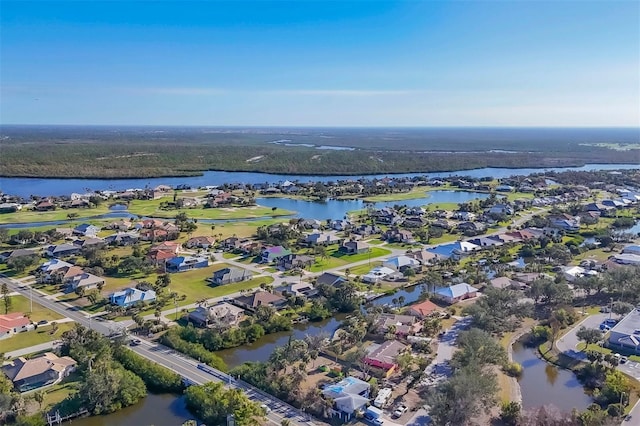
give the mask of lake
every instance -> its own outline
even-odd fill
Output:
[[[365,209],[365,203],[362,199],[352,200],[328,200],[324,202],[305,201],[286,198],[259,198],[255,200],[259,205],[297,212],[293,216],[319,220],[334,219],[343,219],[349,211]],[[408,200],[372,203],[375,208],[389,207],[397,204],[412,207],[423,206],[429,204],[454,203],[458,204],[475,199],[484,199],[490,195],[484,193],[461,191],[446,191],[432,191],[427,194],[425,190],[425,197]],[[47,226],[59,226],[72,222],[82,221],[83,219],[75,219],[71,221],[67,220],[32,222],[28,223],[2,224],[0,227],[12,228],[16,229]],[[121,204],[115,204],[114,211],[84,219],[102,219],[135,218],[136,216],[123,209]],[[252,219],[227,219],[223,220],[205,219],[199,219],[199,223],[213,223],[234,222],[242,220],[247,221]],[[252,220],[261,220],[266,217],[261,217]],[[284,219],[288,216],[279,216]]]
[[[536,348],[529,348],[519,341],[513,344],[513,361],[520,363],[523,368],[523,375],[518,379],[522,395],[522,404],[524,409],[529,409],[546,405],[553,405],[564,412],[569,412],[575,408],[581,411],[586,409],[594,400],[587,394],[573,372],[555,366],[539,358]]]
[[[285,180],[305,182],[316,181],[324,182],[349,179],[395,177],[407,177],[424,176],[428,178],[437,178],[455,175],[467,176],[479,178],[484,177],[503,178],[515,175],[525,175],[550,171],[558,172],[571,170],[578,171],[627,169],[636,169],[639,165],[627,164],[587,164],[580,167],[540,168],[522,168],[518,169],[504,168],[485,168],[445,172],[423,173],[344,176],[322,176],[273,174],[249,172],[237,172],[205,171],[201,176],[122,179],[76,179],[0,177],[0,191],[9,194],[25,197],[32,195],[48,196],[53,195],[68,195],[72,193],[82,193],[100,190],[123,190],[135,188],[154,187],[161,184],[173,186],[186,185],[197,187],[212,185],[221,185],[225,183],[244,183],[248,184],[285,182]]]

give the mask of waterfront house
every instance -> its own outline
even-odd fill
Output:
[[[393,269],[383,266],[379,266],[374,268],[366,274],[362,276],[362,281],[370,283],[376,283],[383,280],[391,279],[395,279],[396,276],[401,275]]]
[[[389,242],[396,242],[403,243],[412,244],[416,242],[413,235],[411,231],[399,229],[389,229],[382,235],[382,239],[383,239]]]
[[[284,297],[291,296],[311,298],[317,295],[318,291],[313,284],[303,281],[302,282],[285,284],[275,289],[275,292],[278,293]]]
[[[188,316],[189,321],[203,327],[212,327],[227,328],[238,325],[245,317],[245,311],[241,308],[225,302],[222,302],[215,305],[206,307],[202,306],[197,307],[194,311],[190,312]]]
[[[178,256],[170,259],[166,261],[166,270],[169,272],[182,272],[193,269],[205,268],[209,265],[209,261],[207,257],[183,256]]]
[[[107,236],[104,240],[106,244],[122,246],[127,246],[134,245],[138,241],[139,237],[137,233],[131,232],[118,232],[118,233]]]
[[[381,266],[392,269],[396,271],[403,272],[409,269],[415,269],[419,268],[420,264],[417,260],[411,257],[404,255],[395,256],[385,260]]]
[[[112,293],[109,297],[110,303],[121,307],[128,307],[136,304],[137,303],[147,303],[156,300],[156,295],[155,291],[151,290],[140,290],[136,288],[126,288],[126,289]]]
[[[74,371],[77,364],[75,360],[67,356],[59,357],[51,352],[48,352],[35,358],[28,359],[20,357],[11,361],[7,364],[1,367],[2,371],[12,382],[15,388],[20,392],[24,392],[32,390],[57,383]]]
[[[408,309],[407,312],[408,315],[412,315],[420,319],[424,319],[441,311],[441,308],[430,300],[425,300],[425,301],[411,305]]]
[[[226,267],[221,269],[220,269],[213,272],[213,276],[210,280],[213,284],[218,285],[223,285],[232,283],[245,281],[251,279],[252,275],[249,271],[241,268],[231,267]]]
[[[436,297],[437,297],[449,304],[453,304],[463,300],[473,298],[478,295],[478,290],[472,286],[466,283],[461,283],[453,285],[436,289],[434,293]]]
[[[253,311],[260,306],[270,306],[278,309],[283,307],[286,303],[286,299],[278,295],[263,291],[257,291],[257,292],[247,295],[237,297],[235,300],[237,304]]]
[[[414,259],[420,263],[420,264],[425,266],[434,264],[439,260],[439,256],[436,254],[428,251],[424,249],[419,249],[411,252],[407,252],[406,256]]]
[[[422,327],[421,323],[417,320],[415,316],[410,315],[406,315],[383,313],[377,319],[374,326],[377,333],[383,335],[388,332],[392,332],[397,336],[405,337],[409,335],[412,335],[420,331]]]

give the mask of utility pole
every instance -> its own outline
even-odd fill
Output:
[[[32,285],[29,285],[30,291],[30,312],[33,313],[33,298],[32,289],[33,291]]]

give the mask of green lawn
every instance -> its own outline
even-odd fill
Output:
[[[240,256],[236,253],[228,252],[224,252],[222,256],[225,259],[233,259]]]
[[[69,220],[68,214],[78,214],[77,219],[104,214],[109,212],[109,208],[105,203],[95,208],[71,209],[62,209],[60,208],[53,211],[41,212],[27,210],[9,213],[0,214],[0,223],[23,223],[47,221]]]
[[[372,268],[383,265],[381,261],[372,261],[371,264],[367,264],[354,267],[350,268],[350,273],[351,275],[360,276],[364,275],[369,272]]]
[[[347,268],[349,264],[369,259],[372,259],[390,254],[392,251],[379,247],[372,247],[369,253],[365,253],[348,255],[339,252],[337,248],[332,248],[327,250],[327,257],[323,259],[319,257],[316,257],[316,262],[310,268],[310,272],[320,272],[324,270],[343,266]]]
[[[67,398],[69,396],[77,392],[81,384],[81,376],[76,372],[67,377],[60,383],[45,389],[45,398],[42,407],[45,409],[50,408]]]
[[[190,208],[175,210],[164,210],[160,209],[160,203],[168,200],[159,198],[158,200],[133,200],[129,205],[128,209],[132,214],[164,218],[173,218],[179,213],[186,213],[188,217],[199,219],[242,219],[264,217],[292,215],[294,212],[281,209],[272,210],[270,207],[258,206],[214,208]]]
[[[33,322],[37,322],[41,320],[45,320],[52,321],[64,318],[55,312],[50,310],[35,302],[33,302],[33,310],[31,313],[30,317]],[[10,296],[11,300],[11,308],[8,313],[17,312],[26,313],[30,312],[30,301],[28,298],[18,295]]]
[[[40,344],[59,339],[65,331],[69,330],[74,327],[74,323],[70,322],[58,324],[58,331],[53,335],[50,334],[51,326],[46,326],[40,327],[36,330],[20,333],[2,341],[2,352],[10,352],[16,350],[21,349]]]
[[[428,191],[423,186],[418,188],[414,188],[408,192],[375,195],[363,198],[364,201],[371,202],[376,202],[397,201],[413,199],[425,198],[429,197]]]

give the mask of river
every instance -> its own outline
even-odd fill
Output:
[[[575,408],[582,411],[586,409],[594,400],[587,394],[573,372],[555,366],[539,358],[536,349],[527,347],[520,341],[513,344],[513,361],[520,363],[523,368],[523,374],[518,380],[522,395],[522,404],[524,409],[529,409],[546,405],[553,405],[564,412],[570,412]]]
[[[398,174],[360,175],[356,176],[320,176],[273,174],[250,172],[237,172],[205,171],[201,176],[122,179],[76,179],[0,177],[0,192],[25,197],[32,195],[48,196],[59,195],[68,195],[72,193],[83,193],[99,190],[123,190],[135,188],[154,187],[161,184],[173,186],[184,185],[199,187],[210,185],[220,185],[226,183],[241,183],[250,184],[283,182],[287,180],[304,182],[315,181],[320,181],[324,182],[349,179],[395,177],[406,177],[425,176],[429,178],[436,178],[457,175],[474,177],[478,178],[483,177],[503,178],[515,175],[525,175],[550,171],[560,172],[569,170],[578,171],[627,169],[637,169],[639,164],[587,164],[579,167],[537,168],[485,168],[445,172]]]

